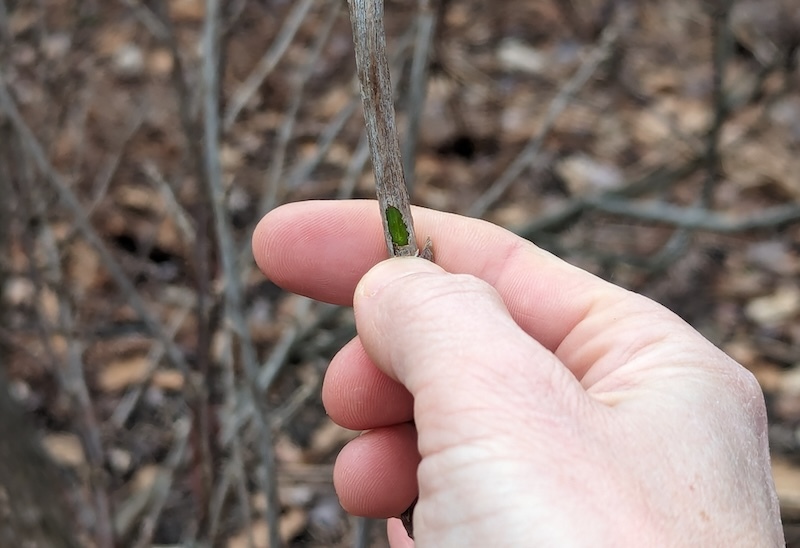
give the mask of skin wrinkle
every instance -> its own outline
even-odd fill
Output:
[[[395,288],[388,286],[381,289],[383,302],[395,303],[401,301],[398,305],[380,309],[377,313],[389,318],[389,330],[395,330],[392,325],[407,325],[403,331],[412,339],[418,338],[418,332],[438,333],[436,326],[430,327],[429,315],[436,317],[436,310],[442,307],[447,307],[450,301],[466,295],[466,301],[475,305],[476,309],[482,310],[486,305],[479,302],[490,296],[491,301],[489,305],[504,309],[505,305],[492,289],[488,292],[486,283],[470,275],[449,275],[449,276],[421,274],[417,277],[402,277],[403,284],[418,284],[423,290],[414,292],[421,295],[425,306],[420,308],[416,302],[411,307],[404,301],[404,294],[396,295]],[[389,362],[404,368],[403,360],[412,363],[425,360],[432,354],[436,354],[436,348],[432,346],[428,335],[428,346],[420,356],[420,349],[411,345],[411,341],[402,341],[396,346],[400,356],[389,356]],[[491,326],[497,328],[497,333],[479,333],[482,339],[493,340],[501,335],[504,330],[513,329],[526,337],[522,343],[533,343],[514,321],[504,313],[500,318],[504,323]],[[497,384],[497,373],[506,373],[502,369],[486,371],[483,367],[465,368],[474,375],[474,371],[485,372],[489,377],[484,384],[489,388]],[[537,393],[560,394],[564,379],[559,379],[542,388],[533,387]],[[460,348],[459,341],[441,340],[434,340],[434,344],[441,343],[445,349]],[[526,378],[524,367],[516,367],[513,375],[515,379],[521,380]],[[383,325],[385,320],[376,319],[372,324],[372,329],[377,330]],[[408,378],[406,384],[414,392],[414,378]],[[561,376],[561,368],[550,366],[554,373]],[[361,316],[357,302],[357,324]],[[463,316],[469,316],[469,310],[462,310]],[[428,368],[419,368],[422,372]]]
[[[470,391],[468,394],[458,390],[459,382],[452,382],[456,387],[444,396],[438,386],[446,384],[440,377],[430,382],[423,381],[417,384],[414,416],[431,416],[426,409],[437,409],[437,413],[432,415],[446,422],[452,416],[468,417],[474,432],[480,432],[482,436],[496,436],[504,431],[497,428],[498,423],[512,429],[507,433],[511,437],[517,437],[519,425],[530,424],[534,422],[544,429],[545,424],[553,422],[553,418],[562,417],[562,413],[552,413],[532,415],[524,412],[530,410],[526,400],[530,398],[530,392],[519,390],[504,396],[496,391],[497,380],[489,370],[484,375],[482,370],[478,370],[479,376],[473,378],[475,386],[484,386],[485,390]],[[417,422],[421,435],[420,448],[425,456],[436,450],[425,445],[428,432],[433,436],[448,436],[448,429],[438,427],[434,424]],[[518,403],[512,408],[517,411],[502,422],[496,419],[496,411],[499,403],[508,403],[511,398]],[[443,412],[440,401],[444,397],[449,397],[449,403]],[[456,381],[460,380],[458,371],[452,371],[452,378]],[[556,420],[551,428],[558,428],[562,421]],[[485,427],[481,427],[485,420],[489,422]],[[436,438],[441,442],[445,438]]]
[[[442,386],[451,386],[456,389],[463,384],[463,371],[469,371],[470,390],[468,394],[452,393],[445,395],[451,398],[465,397],[470,402],[474,401],[476,393],[480,394],[488,408],[502,408],[511,400],[516,401],[515,410],[530,410],[526,401],[533,397],[552,402],[546,415],[517,415],[522,424],[534,420],[540,423],[549,416],[562,416],[566,411],[561,399],[565,393],[569,393],[571,388],[564,385],[571,379],[566,378],[561,369],[548,365],[553,374],[544,377],[531,377],[528,370],[536,365],[527,359],[533,352],[525,352],[526,341],[520,341],[519,354],[508,360],[503,354],[504,349],[496,349],[488,346],[481,348],[482,352],[477,355],[473,352],[456,358],[459,362],[459,368],[445,368],[449,378],[443,380],[441,376],[435,380]],[[417,401],[425,401],[426,393],[420,388],[416,392]],[[434,405],[442,395],[440,390],[429,396]],[[505,394],[497,393],[498,386],[503,386],[511,390]],[[544,359],[553,359],[541,350],[537,353]],[[499,364],[494,367],[485,367],[491,360]],[[472,390],[472,387],[482,387],[482,390]],[[498,353],[502,362],[498,363]],[[531,385],[532,378],[537,381]],[[423,356],[422,360],[431,359]]]
[[[587,293],[594,293],[589,282],[595,282],[595,277],[587,273],[581,272],[567,293],[562,289],[556,291],[551,279],[557,277],[553,270],[563,270],[565,274],[574,275],[577,269],[570,265],[548,266],[548,276],[540,281],[540,289],[550,294],[550,298],[544,299],[537,293],[532,295],[529,287],[531,272],[536,276],[537,268],[535,263],[542,259],[545,252],[528,242],[519,242],[517,256],[507,256],[507,266],[492,284],[500,294],[506,295],[506,300],[509,304],[509,310],[517,323],[521,326],[530,326],[548,323],[553,314],[559,314],[557,310],[547,309],[545,313],[539,315],[528,312],[541,310],[539,299],[565,303],[574,302],[573,294],[581,294],[582,298],[577,301],[587,301],[582,308],[576,309],[571,306],[565,307],[571,314],[570,320],[564,323],[561,330],[545,338],[540,336],[537,340],[552,352],[562,343],[563,337],[572,331],[577,324],[589,314],[595,299],[585,299]],[[519,257],[519,264],[514,265],[510,261]],[[530,336],[536,336],[530,330],[524,329]],[[585,279],[586,283],[578,283]]]
[[[607,310],[610,315],[622,318],[615,330],[628,334],[625,345],[620,345],[618,340],[609,341],[609,337],[602,333],[609,323],[599,314],[592,315],[593,320],[586,320],[579,323],[556,352],[566,362],[586,364],[581,368],[585,373],[581,380],[584,387],[590,389],[598,380],[613,387],[614,380],[621,380],[624,386],[631,385],[623,379],[637,369],[635,364],[648,361],[648,354],[651,350],[663,347],[672,339],[679,341],[684,338],[684,331],[671,315],[662,319],[676,324],[679,329],[656,333],[649,333],[647,328],[660,312],[655,305],[653,313]],[[676,362],[676,356],[673,352],[666,360]],[[685,342],[695,346],[694,338],[689,338]],[[692,359],[686,359],[687,365],[693,365],[694,359],[692,355]],[[600,340],[594,333],[602,334]],[[573,340],[581,342],[573,345]],[[683,344],[673,345],[680,348]]]
[[[462,398],[444,410],[436,406],[436,397],[427,397],[427,392],[421,392],[419,397],[415,400],[415,416],[426,416],[431,417],[422,422],[416,423],[419,431],[418,447],[421,454],[427,458],[446,450],[455,444],[507,439],[510,445],[519,446],[519,428],[521,424],[526,424],[519,415],[509,417],[504,421],[498,421],[495,402],[475,403]],[[552,422],[551,414],[534,421],[540,428],[542,442],[547,440],[546,433],[554,431],[562,421]],[[470,425],[470,432],[465,435],[462,431],[454,432],[446,425],[452,422],[452,417],[464,418]],[[428,409],[435,410],[432,414]]]
[[[634,389],[644,382],[653,381],[647,377],[654,368],[649,361],[653,352],[658,353],[658,341],[644,344],[633,335],[627,345],[614,352],[601,357],[598,361],[592,364],[581,382],[588,393],[597,398],[605,394],[618,398],[621,392],[626,391],[629,398],[635,394]],[[673,373],[677,375],[684,375],[688,372],[679,367]],[[676,362],[674,355],[664,358],[671,361]],[[692,367],[692,364],[687,362],[684,367]],[[663,367],[655,368],[663,373]]]
[[[477,279],[467,275],[444,275],[423,273],[418,275],[403,277],[403,285],[415,284],[421,289],[419,302],[409,303],[405,297],[405,289],[394,284],[382,288],[380,296],[382,303],[390,303],[371,313],[365,310],[365,314],[374,314],[375,319],[371,321],[371,328],[378,333],[375,338],[389,337],[396,339],[393,333],[400,332],[407,336],[409,340],[398,341],[399,356],[388,356],[390,363],[401,364],[405,361],[412,362],[425,359],[432,349],[421,349],[413,344],[419,336],[439,333],[437,326],[435,308],[446,305],[453,299],[463,295],[472,298],[485,298],[484,292],[476,290]],[[363,306],[373,307],[372,303],[356,301],[356,325],[363,316],[360,312]],[[444,345],[452,344],[451,340],[439,340]],[[369,300],[379,295],[365,296]],[[391,333],[382,331],[385,326]],[[403,326],[402,331],[396,326]]]
[[[563,487],[564,483],[573,485],[573,489],[564,488],[568,492],[575,493],[581,501],[588,488],[596,490],[598,486],[591,479],[576,476],[569,471],[580,468],[573,465],[579,460],[586,460],[587,443],[580,442],[580,438],[575,438],[577,441],[575,447],[576,451],[570,451],[565,447],[560,445],[558,450],[561,456],[557,461],[561,466],[547,473],[544,469],[541,473],[530,475],[531,460],[517,460],[505,463],[501,471],[497,471],[497,463],[489,460],[479,466],[483,476],[490,474],[492,494],[497,487],[499,482],[504,481],[513,486],[511,492],[519,493],[521,482],[526,482],[533,478],[555,482]],[[421,466],[420,473],[425,475],[428,466],[432,468],[430,480],[435,487],[438,481],[461,485],[457,477],[447,474],[426,459]],[[545,504],[534,494],[548,491],[547,485],[533,483],[522,490],[531,494],[530,503],[522,506],[534,510],[533,506]],[[519,451],[520,456],[529,455],[534,461],[538,453],[534,450],[526,451],[524,449]],[[430,506],[446,507],[449,502],[432,500]],[[617,485],[623,485],[631,478],[622,474]],[[607,508],[594,509],[601,511],[610,508],[621,510],[618,504],[609,504]],[[610,514],[609,523],[615,522],[621,516]],[[631,520],[637,515],[639,511],[632,511],[628,515]],[[427,496],[431,496],[431,492],[437,489],[433,488],[423,493]],[[545,453],[553,449],[548,446],[543,446]],[[564,507],[565,512],[568,513],[575,508]],[[514,516],[514,512],[506,515]],[[588,443],[590,448],[594,443]],[[501,511],[500,517],[505,517]],[[578,507],[580,502],[576,500]],[[502,496],[497,499],[502,500]]]
[[[513,266],[518,259],[529,249],[525,242],[519,241],[513,241],[515,242],[499,244],[504,251],[501,257],[493,257],[492,261],[484,262],[477,272],[476,277],[482,279],[490,286],[494,288],[504,287],[502,281],[505,275],[514,270]]]

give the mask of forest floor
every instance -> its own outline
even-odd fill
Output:
[[[239,396],[246,383],[235,330],[226,316],[221,248],[214,230],[204,183],[202,44],[205,4],[203,0],[90,1],[0,2],[0,76],[13,104],[0,104],[0,186],[12,215],[8,253],[0,261],[7,278],[1,293],[7,316],[0,338],[12,353],[7,369],[16,397],[36,420],[46,447],[74,487],[76,534],[93,546],[98,520],[110,520],[119,546],[171,545],[198,539],[221,547],[264,546],[266,499],[258,486],[261,462],[251,407]],[[789,545],[800,546],[800,74],[797,50],[800,10],[792,0],[738,1],[727,20],[716,3],[674,0],[660,2],[512,0],[445,0],[432,2],[435,27],[413,179],[414,204],[489,219],[605,279],[663,302],[755,374],[767,395],[774,469]],[[320,381],[330,357],[354,334],[351,313],[287,294],[258,274],[249,255],[249,236],[260,217],[277,204],[299,200],[374,197],[373,180],[365,149],[349,18],[344,0],[232,0],[223,3],[219,156],[227,211],[241,266],[243,312],[265,381],[260,386],[275,434],[281,539],[290,546],[354,546],[355,524],[339,507],[331,482],[332,463],[343,444],[356,435],[329,422],[319,400]],[[402,135],[413,116],[411,62],[422,17],[415,0],[386,0],[386,22]],[[135,307],[141,302],[183,358],[174,360]],[[382,525],[371,528],[372,546],[385,546]],[[120,271],[135,294],[120,288]]]

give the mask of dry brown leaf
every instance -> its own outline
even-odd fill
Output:
[[[165,217],[158,227],[156,237],[156,243],[163,251],[170,251],[179,255],[182,249],[183,235],[173,217]]]
[[[160,193],[154,192],[152,188],[133,184],[126,184],[118,187],[114,194],[115,201],[120,205],[134,210],[146,212],[154,214],[159,214],[164,211],[164,200]]]
[[[66,433],[47,434],[43,439],[42,442],[45,449],[54,461],[62,466],[77,467],[86,463],[85,456],[81,442],[77,435]]]
[[[8,253],[8,257],[6,257],[7,267],[10,271],[18,271],[16,272],[26,271],[29,267],[31,256],[30,250],[23,245],[21,240],[15,238],[6,248],[6,252]]]
[[[50,287],[45,287],[40,290],[38,297],[39,305],[39,310],[45,320],[52,325],[56,325],[58,321],[59,309],[60,309],[58,296]]]
[[[774,393],[778,391],[784,381],[785,371],[781,368],[772,363],[760,361],[749,366],[748,368],[754,375],[765,393]]]
[[[67,265],[67,276],[75,294],[79,299],[98,283],[102,281],[101,266],[99,257],[95,249],[83,240],[75,240],[70,247]]]
[[[775,415],[786,421],[795,421],[800,418],[800,369],[795,368],[781,375],[778,384],[778,388],[774,404]]]
[[[669,138],[672,134],[672,129],[667,120],[652,109],[646,109],[631,114],[633,118],[632,131],[632,137],[646,147],[650,148]]]
[[[751,365],[753,365],[756,360],[759,352],[749,340],[735,340],[730,342],[723,347],[724,352],[735,360],[749,369]]]
[[[19,276],[7,279],[3,291],[3,299],[5,303],[11,307],[25,306],[30,305],[34,298],[36,291],[33,281],[28,278]]]
[[[249,543],[250,536],[252,536],[254,542],[252,546],[259,548],[269,548],[267,541],[268,535],[268,526],[265,520],[261,519],[253,523],[249,532],[243,531],[229,539],[226,544],[226,548],[247,548],[251,546]],[[306,526],[308,520],[306,511],[301,509],[290,509],[281,516],[279,527],[280,531],[279,533],[283,542],[287,543],[302,532]]]
[[[533,47],[521,40],[513,38],[509,38],[502,41],[496,52],[497,58],[499,63],[502,68],[508,71],[517,71],[525,73],[537,74],[545,71],[552,62],[551,55],[538,48]]]
[[[40,16],[38,8],[30,8],[26,9],[20,6],[18,9],[12,10],[7,22],[8,30],[12,36],[23,33],[29,30],[40,21]]]
[[[51,61],[59,61],[63,59],[69,51],[72,44],[71,41],[71,37],[68,33],[60,32],[57,32],[45,37],[42,45],[44,54],[47,59]]]
[[[423,115],[424,122],[420,128],[420,143],[432,147],[436,147],[453,138],[459,130],[457,122],[452,116],[448,106],[452,100],[455,89],[452,83],[446,79],[433,77],[429,83]],[[527,128],[529,133],[531,128]]]
[[[220,156],[220,160],[222,168],[227,171],[234,171],[240,169],[244,161],[244,156],[242,152],[239,148],[226,143],[221,147]]]
[[[305,528],[308,521],[308,514],[305,509],[297,508],[291,508],[281,516],[280,523],[280,535],[284,543],[288,543],[292,539],[301,533]]]
[[[797,315],[800,310],[800,288],[793,285],[779,287],[773,294],[752,299],[747,305],[745,309],[745,313],[749,319],[764,327],[775,327]]]
[[[228,363],[230,360],[230,356],[232,345],[231,337],[228,330],[222,329],[218,329],[212,336],[210,347],[211,358],[215,361],[221,363]]]
[[[654,71],[644,71],[639,80],[639,89],[650,97],[660,93],[673,92],[680,89],[684,74],[675,67],[664,67],[660,70]]]
[[[98,384],[101,389],[107,391],[116,391],[144,381],[151,365],[149,358],[145,355],[138,355],[127,358],[121,359],[113,361],[104,367],[100,372],[97,379]]]
[[[183,389],[185,382],[183,374],[179,371],[170,369],[171,370],[159,370],[154,373],[151,381],[152,385],[165,390],[168,390],[177,392]]]
[[[99,30],[95,36],[95,50],[99,55],[107,57],[111,56],[125,44],[134,41],[135,37],[136,29],[132,24],[116,24],[116,25],[104,27]]]
[[[795,175],[800,171],[800,157],[789,148],[785,146],[784,137],[777,132],[773,132],[742,143],[738,146],[723,149],[722,160],[726,174],[740,189],[749,189],[761,187],[773,183],[777,184],[781,189],[789,195],[796,198],[800,197],[800,182]]]
[[[151,489],[155,482],[160,471],[160,467],[156,465],[145,465],[139,468],[131,480],[130,484],[134,492],[139,492]]]
[[[169,76],[173,68],[174,62],[173,56],[167,48],[159,48],[150,52],[147,57],[147,69],[150,74],[154,76],[161,77]]]
[[[132,463],[134,462],[133,457],[131,453],[118,447],[111,447],[108,451],[108,461],[109,465],[117,474],[122,475],[130,471]]]
[[[302,448],[298,446],[295,442],[285,435],[278,435],[275,441],[275,452],[276,460],[280,462],[300,462],[304,461]]]
[[[353,92],[345,87],[336,86],[332,88],[319,98],[317,103],[315,104],[315,108],[317,115],[323,118],[331,118],[342,112],[354,97]]]
[[[177,22],[186,23],[195,23],[202,22],[205,15],[205,2],[202,0],[172,0],[169,5],[170,16]]]
[[[791,249],[788,241],[784,241],[777,239],[755,242],[746,249],[746,258],[750,264],[777,274],[788,275],[793,275],[800,272],[800,262]]]
[[[557,163],[555,169],[559,176],[564,180],[572,195],[577,196],[584,196],[591,193],[608,191],[619,188],[624,184],[624,178],[622,172],[617,167],[597,160],[582,153],[578,153],[567,157]]]
[[[144,74],[145,68],[145,54],[141,48],[135,43],[125,43],[120,45],[114,52],[111,58],[111,67],[114,74],[121,78],[128,79],[139,78]]]
[[[557,208],[562,202],[549,196],[538,199],[520,199],[498,206],[490,214],[491,221],[502,226],[523,226],[531,221],[535,216],[535,212],[539,210],[547,211],[548,206],[553,205]]]
[[[330,148],[326,160],[329,163],[343,168],[347,168],[352,160],[352,153],[349,148],[335,142]]]
[[[50,348],[56,356],[63,358],[67,355],[68,344],[68,339],[64,335],[56,334],[51,336],[49,340],[50,344]]]
[[[315,454],[320,454],[327,453],[336,449],[343,444],[353,439],[358,436],[358,432],[346,429],[329,420],[324,422],[322,426],[315,431],[310,442],[309,447],[310,451]]]
[[[796,516],[800,515],[800,468],[789,461],[780,457],[773,456],[772,463],[772,472],[781,508],[781,513],[786,517],[787,515]]]
[[[743,268],[738,269],[733,269],[726,276],[722,277],[718,286],[718,295],[722,298],[750,298],[761,294],[767,280],[765,272],[758,270],[752,270],[748,271]]]

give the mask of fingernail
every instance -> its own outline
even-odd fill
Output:
[[[442,269],[430,261],[415,257],[399,257],[386,260],[378,264],[368,271],[358,284],[355,292],[357,296],[372,297],[388,285],[402,278],[419,273],[441,273]]]

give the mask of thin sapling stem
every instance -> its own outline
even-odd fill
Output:
[[[395,120],[392,87],[386,49],[385,31],[383,25],[383,0],[349,0],[350,15],[354,39],[356,61],[366,127],[386,243],[390,256],[420,256],[432,260],[432,249],[429,239],[421,253],[418,247],[411,214],[409,196],[405,181]]]
[[[405,181],[398,137],[396,128],[392,89],[383,22],[383,0],[348,0],[354,39],[356,61],[366,127],[383,227],[386,243],[390,256],[419,256],[433,261],[432,241],[427,239],[424,249],[420,251],[416,240],[407,187]],[[413,511],[417,500],[400,516],[409,536],[413,539]]]

